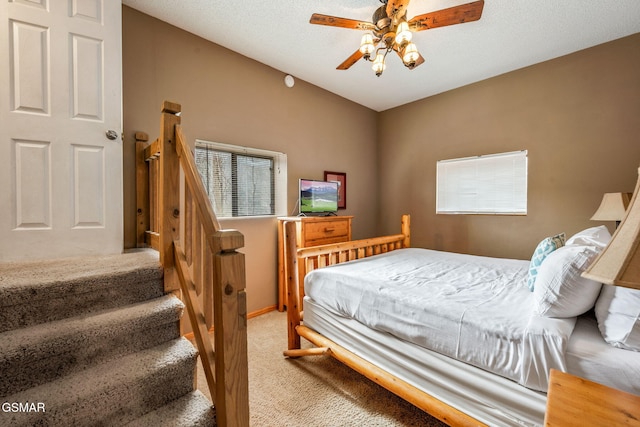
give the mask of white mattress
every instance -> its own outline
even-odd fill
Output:
[[[525,261],[483,257],[412,248],[393,251],[385,254],[312,271],[305,279],[305,294],[317,304],[340,316],[353,319],[377,331],[385,332],[422,347],[492,372],[535,390],[546,391],[550,368],[566,371],[564,354],[576,320],[543,318],[532,315],[533,294],[525,286],[529,262]],[[305,303],[305,321],[308,314]]]
[[[606,343],[598,329],[596,320],[592,313],[579,318],[569,343],[565,356],[568,372],[586,379],[634,394],[640,395],[640,352],[627,350],[614,347]]]
[[[490,426],[542,426],[546,407],[546,394],[526,388],[515,382],[395,337],[388,333],[373,330],[354,320],[331,313],[305,296],[304,324],[359,356],[445,403]],[[612,347],[602,339],[594,319],[588,316],[580,316],[568,345],[566,357],[568,370],[572,374],[623,390],[640,395],[640,353]]]
[[[339,316],[326,310],[305,296],[304,324],[327,337],[348,350],[443,402],[492,427],[509,426],[542,426],[546,405],[546,394],[523,387],[512,381],[392,336],[387,333],[373,330],[352,319]]]

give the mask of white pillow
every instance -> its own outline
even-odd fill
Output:
[[[599,251],[593,246],[572,245],[562,247],[549,254],[540,267],[533,292],[535,304],[534,311],[538,314],[545,317],[557,317],[562,318],[578,316],[592,308],[597,299],[602,285],[598,282],[581,277],[581,274],[597,256]]]
[[[605,341],[615,347],[636,351],[640,351],[640,290],[616,286],[604,285],[601,293],[595,305],[595,312],[598,322],[598,326]]]
[[[601,249],[605,247],[608,244],[612,237],[605,225],[601,226],[586,229],[575,234],[566,241],[565,245],[578,245],[595,246]]]

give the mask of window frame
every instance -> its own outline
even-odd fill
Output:
[[[195,154],[195,148],[204,146],[212,150],[224,152],[234,155],[239,155],[258,158],[267,158],[273,161],[272,187],[273,195],[273,214],[251,215],[236,215],[236,209],[232,209],[232,216],[222,216],[219,212],[215,212],[215,207],[211,204],[217,217],[222,220],[243,219],[271,217],[276,217],[286,215],[287,209],[287,155],[280,152],[243,146],[210,141],[202,139],[195,139],[194,156]],[[232,192],[235,187],[232,183]]]
[[[528,150],[516,151],[437,161],[436,169],[436,214],[502,215],[527,215],[528,209]],[[507,179],[507,176],[497,177],[495,173],[497,162],[513,162],[513,175],[508,177],[513,179],[510,183],[499,179]],[[507,199],[512,204],[509,208],[498,209],[497,197],[492,197],[511,185],[513,188],[511,194]],[[461,173],[462,169],[472,170],[476,175]],[[457,179],[458,181],[442,183],[444,180]],[[474,201],[476,203],[475,208],[470,208]],[[469,190],[464,192],[458,191],[462,188]],[[481,199],[482,194],[490,199]],[[481,187],[479,183],[485,183],[485,187]],[[477,202],[487,202],[481,205]]]

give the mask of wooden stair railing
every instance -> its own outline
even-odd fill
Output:
[[[217,426],[249,426],[246,292],[244,255],[236,250],[244,246],[244,236],[236,230],[222,230],[214,213],[196,167],[195,160],[182,132],[180,121],[181,105],[165,101],[162,108],[160,137],[149,145],[147,134],[140,132],[136,133],[137,247],[151,247],[159,251],[160,261],[163,267],[165,292],[181,293],[201,358],[207,382],[215,408]],[[213,346],[208,332],[213,326]]]

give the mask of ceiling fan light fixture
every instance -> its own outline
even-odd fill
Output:
[[[375,49],[375,46],[373,42],[373,38],[371,34],[365,34],[362,38],[359,50],[364,56],[367,60],[370,56],[372,52],[373,53]]]
[[[406,43],[410,42],[412,38],[412,33],[409,29],[409,25],[406,21],[402,21],[398,26],[396,32],[395,42],[400,46],[404,45]]]
[[[359,30],[366,33],[361,40],[360,47],[345,60],[335,68],[339,70],[347,70],[361,59],[374,63],[372,68],[378,77],[385,71],[385,58],[389,52],[394,51],[406,67],[412,70],[426,62],[412,41],[413,33],[435,28],[476,21],[481,18],[485,0],[474,0],[469,3],[430,12],[415,16],[411,19],[407,19],[407,8],[411,0],[378,0],[384,4],[376,9],[370,21],[365,21],[315,13],[309,18],[311,24]]]
[[[409,43],[404,49],[402,59],[404,64],[408,67],[416,66],[415,65],[419,57],[419,54],[416,45],[413,43]]]
[[[384,60],[384,54],[380,53],[378,53],[373,63],[372,68],[375,73],[378,77],[382,74],[386,67]]]

